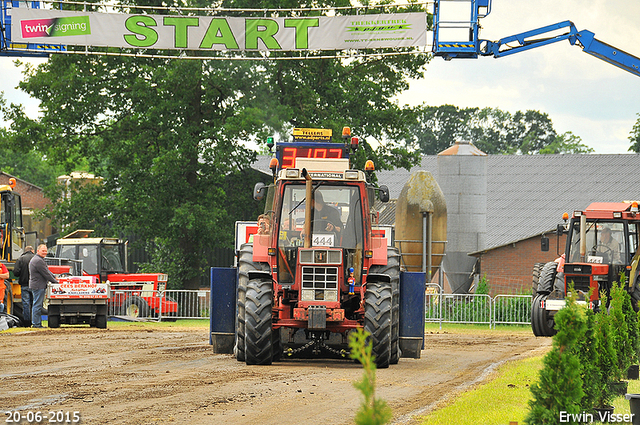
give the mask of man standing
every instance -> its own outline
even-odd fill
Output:
[[[4,264],[0,263],[0,313],[6,312],[8,306],[4,306],[4,301],[6,289],[5,279],[9,279],[9,272]]]
[[[31,326],[31,313],[33,302],[33,293],[29,287],[29,264],[34,255],[34,250],[32,246],[26,246],[22,255],[15,263],[13,272],[15,276],[19,278],[18,281],[21,287],[21,295],[23,310],[23,326],[27,327]]]
[[[42,328],[41,319],[41,313],[48,282],[58,283],[58,281],[48,268],[44,260],[48,251],[46,244],[42,244],[38,246],[37,253],[29,263],[29,287],[33,293],[32,326],[35,328]]]

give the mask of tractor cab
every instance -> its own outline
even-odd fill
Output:
[[[121,240],[114,238],[95,238],[88,237],[93,230],[79,230],[57,240],[56,249],[56,257],[66,259],[82,261],[82,268],[83,274],[88,275],[99,276],[101,281],[106,281],[109,274],[127,273],[126,256],[126,244]]]
[[[621,273],[626,276],[626,282],[632,285],[637,279],[637,267],[640,256],[638,252],[638,233],[640,225],[640,217],[637,213],[637,203],[593,203],[583,211],[575,211],[569,224],[565,253],[564,276],[564,293],[568,290],[568,286],[572,281],[576,291],[585,296],[592,290],[590,301],[597,301],[602,290],[608,293],[612,283],[620,280]]]

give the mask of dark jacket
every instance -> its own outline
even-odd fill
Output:
[[[34,252],[24,252],[14,265],[13,274],[18,277],[19,284],[24,287],[29,285],[29,263],[35,254]]]
[[[58,283],[55,277],[48,268],[43,258],[36,254],[34,255],[29,264],[29,288],[33,290],[36,289],[47,289],[47,282]]]

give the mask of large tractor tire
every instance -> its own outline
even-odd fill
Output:
[[[367,289],[365,293],[365,307],[364,330],[371,334],[370,341],[372,345],[372,352],[375,357],[376,366],[379,368],[388,368],[391,360],[392,308],[392,288],[390,284],[373,282],[367,284]]]
[[[541,268],[537,290],[532,303],[531,316],[532,329],[535,336],[549,337],[555,335],[554,322],[553,318],[548,311],[542,308],[542,303],[554,289],[556,287],[555,283],[557,271],[557,263],[553,262],[548,262]]]
[[[554,336],[556,333],[554,320],[550,313],[542,307],[542,302],[547,299],[547,295],[538,295],[533,299],[531,315],[532,329],[535,336],[550,337]]]
[[[397,364],[401,355],[399,348],[399,335],[400,323],[399,319],[400,311],[400,262],[401,256],[398,249],[394,247],[387,247],[387,265],[381,266],[377,265],[370,267],[370,273],[385,274],[389,276],[392,290],[392,307],[391,342],[391,353],[390,364]]]
[[[540,274],[545,264],[546,263],[535,263],[533,268],[532,275],[532,294],[534,298],[537,293],[539,282]]]
[[[549,295],[554,289],[555,280],[557,272],[557,268],[558,264],[554,262],[547,262],[541,269],[536,293],[532,295]]]
[[[148,303],[142,298],[138,296],[131,296],[124,301],[123,308],[124,315],[131,317],[138,318],[143,318],[148,317],[150,312]]]
[[[245,305],[245,356],[247,365],[270,365],[273,360],[272,308],[273,304],[273,289],[271,280],[263,279],[252,279],[247,283]]]
[[[245,362],[245,308],[246,290],[249,280],[248,273],[251,271],[269,271],[269,265],[265,263],[257,263],[253,262],[253,246],[250,242],[241,246],[238,259],[238,284],[236,308],[236,340],[234,350],[237,360],[241,362]]]

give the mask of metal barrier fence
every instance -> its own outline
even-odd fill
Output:
[[[425,295],[425,322],[441,323],[484,324],[494,328],[496,324],[531,324],[531,295],[498,295],[493,298],[483,294],[445,294],[438,284],[427,284]],[[162,292],[145,290],[122,290],[114,289],[108,304],[108,315],[128,320],[145,320],[172,321],[178,319],[209,319],[211,300],[210,290],[167,290]]]
[[[480,324],[487,324],[493,328],[497,324],[530,324],[531,318],[531,295],[498,295],[493,298],[484,294],[445,294],[440,286],[436,284],[427,284],[425,298],[425,322],[440,323],[441,328],[443,323]]]
[[[164,291],[140,290],[127,290],[113,289],[108,304],[108,316],[129,320],[143,320],[174,321],[178,319],[208,319],[210,311],[210,290],[168,290]]]

